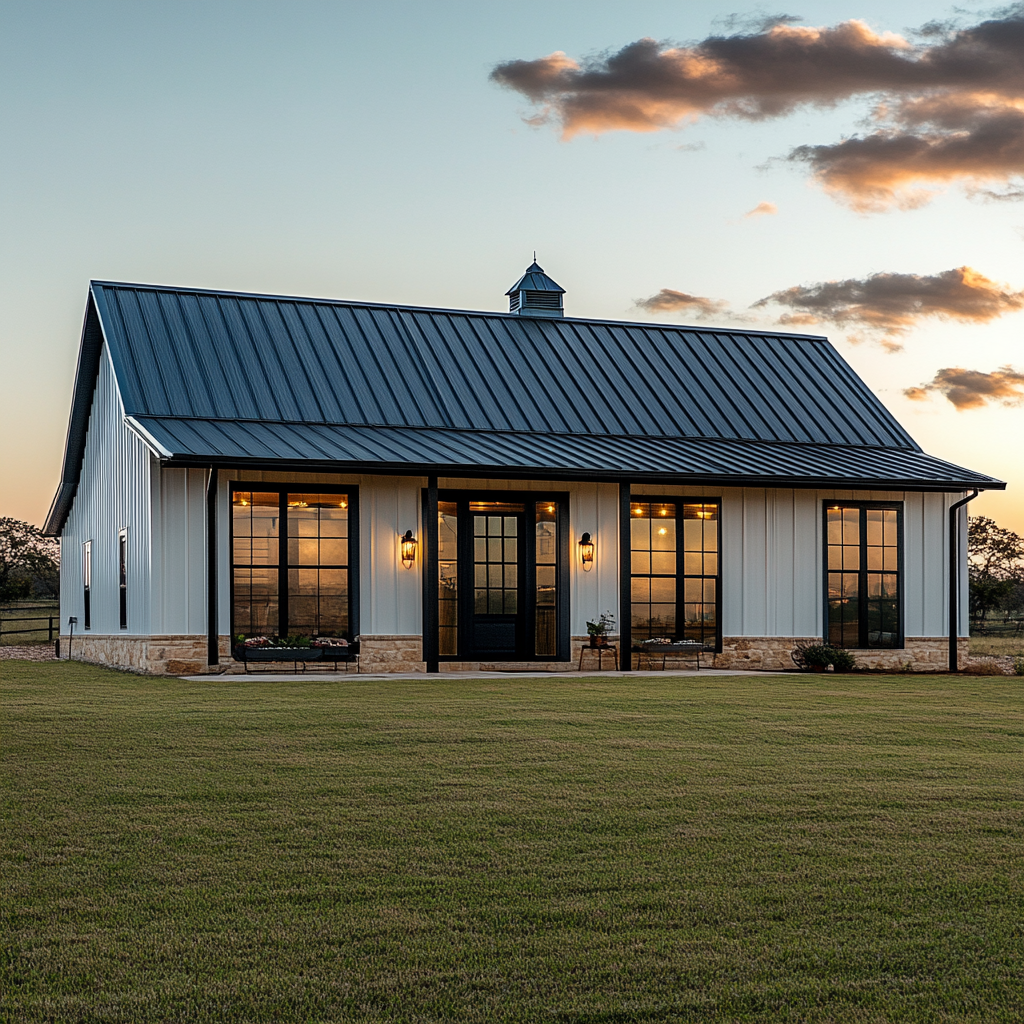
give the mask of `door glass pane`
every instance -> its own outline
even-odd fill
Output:
[[[457,506],[456,502],[438,502],[438,509],[439,635],[439,654],[443,656],[456,656],[458,652],[458,527]]]

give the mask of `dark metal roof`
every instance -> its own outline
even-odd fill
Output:
[[[130,421],[140,434],[172,462],[209,464],[210,459],[239,464],[278,460],[291,463],[323,463],[342,469],[424,473],[459,474],[468,471],[568,479],[678,479],[742,485],[942,489],[994,486],[993,478],[941,461],[916,450],[818,444],[772,443],[718,439],[664,438],[331,425],[319,424],[143,417]]]
[[[96,283],[92,290],[128,415],[663,437],[706,437],[917,448],[911,438],[824,338],[576,319],[543,320],[510,315],[166,289]]]
[[[928,458],[825,338],[804,335],[438,309],[94,281],[80,357],[62,483],[47,522],[47,531],[60,532],[77,487],[101,338],[107,343],[126,413],[169,459],[268,459],[447,469],[603,475],[701,476],[788,486],[842,485],[962,489],[966,486],[1003,488],[1003,482]]]
[[[559,285],[534,261],[515,285],[505,294],[510,296],[521,291],[550,291],[564,294],[565,290]]]

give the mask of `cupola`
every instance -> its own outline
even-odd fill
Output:
[[[509,312],[517,315],[541,317],[560,317],[564,316],[562,296],[566,291],[547,275],[535,260],[518,282],[506,293],[509,297]]]

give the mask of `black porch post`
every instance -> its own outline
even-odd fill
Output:
[[[423,530],[425,553],[423,560],[423,630],[422,645],[423,659],[428,673],[437,673],[439,669],[438,549],[439,541],[438,514],[438,480],[436,476],[429,476],[427,486],[423,493]]]
[[[207,510],[207,594],[208,616],[208,644],[207,659],[208,665],[219,665],[218,583],[217,564],[217,523],[216,508],[218,485],[218,468],[211,465],[206,498]]]
[[[631,528],[630,519],[631,485],[629,481],[621,481],[619,487],[619,555],[620,599],[619,603],[620,631],[620,667],[624,671],[632,670],[631,641]]]

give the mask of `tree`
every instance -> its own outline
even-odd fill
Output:
[[[0,518],[0,601],[9,601],[30,596],[55,597],[59,594],[59,545],[56,539],[45,537],[38,528],[28,523],[9,518]]]
[[[983,516],[969,518],[968,533],[968,564],[970,584],[970,612],[972,617],[984,620],[989,611],[1006,605],[1013,597],[1018,586],[1024,582],[1024,538],[1010,530],[1001,528],[992,520]]]

